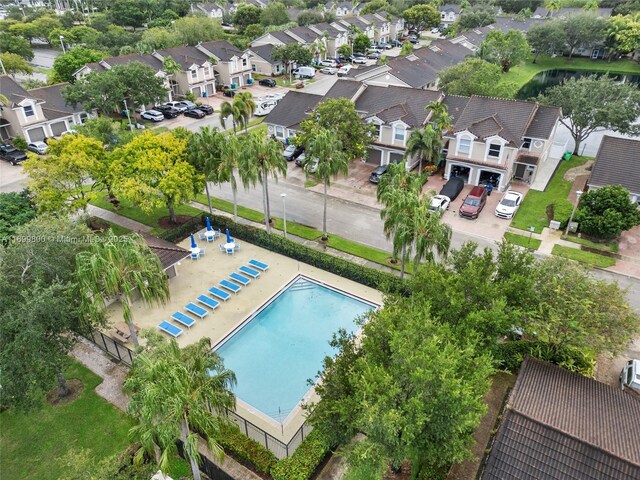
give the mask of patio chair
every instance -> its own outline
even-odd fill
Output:
[[[167,334],[172,336],[172,337],[176,338],[182,334],[183,330],[180,328],[172,324],[167,321],[164,321],[158,325],[158,329]]]
[[[230,294],[227,292],[216,287],[212,287],[209,289],[209,293],[220,300],[225,301],[226,301],[230,298]]]
[[[219,285],[226,289],[231,291],[232,293],[236,293],[236,294],[241,290],[240,286],[233,283],[228,280],[224,279],[219,282]]]
[[[214,234],[214,239],[216,239],[220,238],[221,234],[221,229],[215,230],[215,229],[213,230]]]
[[[183,325],[188,328],[192,327],[196,322],[196,320],[183,313],[178,311],[179,312],[175,312],[171,315],[171,319]]]
[[[198,235],[199,239],[201,240],[205,240],[206,238],[205,234],[203,232],[199,232]]]
[[[254,259],[251,259],[248,263],[252,266],[257,268],[260,270],[265,271],[269,269],[269,265]]]
[[[199,254],[199,256],[203,256],[205,255],[206,247],[201,247]]]
[[[219,302],[205,295],[200,295],[197,297],[197,301],[202,304],[214,310],[220,305]]]
[[[226,251],[227,255],[233,255],[235,251],[234,248],[227,248]]]
[[[251,279],[240,274],[235,272],[232,272],[229,276],[231,279],[239,283],[244,286],[246,286],[250,284],[251,283]]]
[[[201,319],[205,316],[207,315],[208,311],[202,308],[195,304],[190,302],[186,305],[185,305],[184,309],[193,314],[201,318]]]
[[[223,244],[219,244],[219,248],[222,253],[226,253],[226,250]]]
[[[199,254],[197,253],[191,253],[190,256],[191,259],[194,260],[198,260],[199,256]]]
[[[240,272],[250,276],[255,279],[259,277],[261,272],[252,268],[246,266],[242,266],[240,267],[239,268]]]

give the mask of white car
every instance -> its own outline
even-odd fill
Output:
[[[45,143],[41,141],[35,141],[37,142],[29,143],[27,148],[30,152],[31,151],[40,155],[44,155],[48,149],[48,145]]]
[[[451,202],[450,198],[444,195],[436,195],[432,198],[429,209],[433,211],[438,211],[438,210],[443,212],[448,209]]]
[[[323,66],[324,67],[330,67],[335,68],[337,65],[336,61],[332,59],[327,59],[320,61],[319,65]]]
[[[154,122],[159,122],[164,120],[164,114],[156,110],[148,110],[146,111],[141,113],[141,118]]]
[[[628,388],[637,393],[640,394],[640,360],[636,359],[633,359],[626,362],[621,372],[620,376],[620,380],[622,389]]]
[[[326,74],[329,75],[334,75],[336,74],[338,70],[336,68],[326,67],[321,69],[320,68],[320,73]]]
[[[516,191],[508,190],[504,195],[497,206],[495,211],[495,215],[500,218],[510,219],[514,216],[520,205],[523,198],[523,194]]]
[[[367,62],[367,58],[365,57],[355,57],[352,63],[357,64],[366,64]]]

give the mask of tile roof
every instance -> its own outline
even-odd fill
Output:
[[[66,103],[61,93],[61,89],[68,85],[67,83],[63,83],[29,90],[28,95],[32,98],[36,98],[44,101],[45,103],[41,105],[45,117],[49,120],[66,117],[75,113],[83,111],[83,105],[79,104],[74,107],[71,106]]]
[[[532,138],[549,139],[556,124],[561,115],[561,109],[558,107],[545,106],[539,105],[533,119],[525,132],[524,136]]]
[[[364,112],[367,117],[376,116],[387,123],[399,120],[412,127],[424,125],[431,112],[425,112],[425,108],[430,102],[440,100],[443,94],[438,91],[409,89],[404,87],[390,86],[380,86],[368,85],[361,95],[355,101],[356,110]]]
[[[528,356],[523,363],[515,385],[510,395],[504,419],[491,450],[482,479],[487,480],[531,479],[622,480],[640,479],[640,401],[621,390]]]
[[[640,140],[636,140],[605,135],[602,140],[600,145],[588,184],[594,186],[617,185],[621,185],[628,189],[631,193],[640,194],[640,169],[638,169],[638,163],[640,160]]]
[[[288,128],[294,127],[304,120],[309,112],[321,101],[324,100],[322,96],[293,91],[289,91],[283,98],[265,118],[264,123],[282,126]]]
[[[156,51],[164,58],[171,56],[175,62],[179,64],[184,71],[188,70],[193,64],[201,65],[208,61],[209,57],[195,47],[191,46],[182,46],[178,47],[174,47],[169,49]]]
[[[235,56],[239,57],[244,53],[239,49],[225,40],[219,40],[215,41],[202,43],[199,45],[202,47],[219,59],[219,60],[224,62],[229,61]]]
[[[149,234],[141,233],[142,236],[152,252],[156,254],[160,260],[164,271],[182,260],[190,256],[190,252],[174,244]]]

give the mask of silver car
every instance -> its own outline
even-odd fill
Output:
[[[40,155],[44,155],[48,149],[48,145],[45,143],[41,141],[37,141],[35,142],[29,143],[27,148],[30,152],[31,151]]]

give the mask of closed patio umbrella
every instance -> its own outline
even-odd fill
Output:
[[[190,235],[191,241],[191,247],[192,249],[197,248],[197,245],[193,234]]]
[[[227,239],[227,243],[231,243],[233,242],[233,238],[230,235],[230,234],[228,227],[225,231]]]
[[[212,231],[212,229],[209,217],[207,217],[205,218],[206,224],[206,230],[208,231]]]

